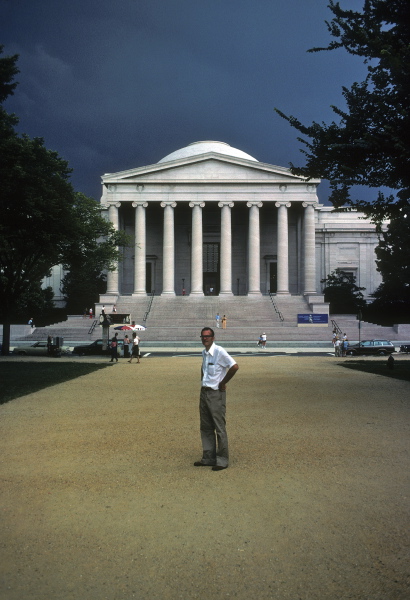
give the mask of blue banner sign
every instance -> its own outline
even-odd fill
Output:
[[[298,322],[298,326],[328,326],[328,314],[310,313],[306,314],[297,314]]]

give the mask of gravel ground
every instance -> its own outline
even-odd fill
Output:
[[[409,449],[408,438],[409,383],[344,369],[339,359],[328,357],[238,357],[239,371],[228,387],[228,433],[230,438],[231,468],[220,472],[192,466],[201,456],[198,409],[200,363],[198,357],[143,359],[139,365],[120,362],[100,371],[20,398],[0,407],[1,514],[0,537],[0,600],[130,600],[184,600],[217,598],[295,600],[408,600]]]

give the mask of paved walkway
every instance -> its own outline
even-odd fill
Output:
[[[231,467],[222,473],[192,466],[201,456],[198,422],[199,359],[165,357],[130,365],[125,360],[94,373],[17,399],[0,407],[1,514],[0,535],[0,600],[159,600],[227,598],[266,600],[407,600],[409,459],[408,429],[409,383],[344,369],[339,359],[267,357],[256,360],[252,357],[237,358],[240,369],[228,387],[228,428],[231,456]]]

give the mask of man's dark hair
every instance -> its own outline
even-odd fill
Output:
[[[215,334],[213,329],[209,327],[204,327],[201,331],[201,335],[202,335],[204,331],[210,331],[212,335],[212,337],[215,337]]]

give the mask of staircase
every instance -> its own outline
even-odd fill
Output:
[[[256,342],[261,333],[266,332],[268,343],[285,341],[296,342],[301,341],[316,342],[331,341],[332,333],[332,325],[330,319],[328,327],[297,327],[297,313],[309,313],[309,308],[303,296],[274,296],[273,300],[276,306],[276,310],[269,296],[235,296],[231,297],[215,296],[198,297],[190,296],[181,296],[169,297],[155,296],[146,322],[144,318],[150,301],[148,297],[138,298],[127,296],[120,296],[117,302],[117,313],[130,313],[133,321],[148,328],[139,335],[143,342],[198,342],[201,329],[206,326],[212,327],[216,332],[216,341],[247,341]],[[98,322],[92,334],[88,332],[94,320],[86,318],[71,316],[67,321],[44,328],[36,328],[33,334],[25,338],[33,341],[46,339],[48,335],[59,336],[70,342],[83,341],[92,341],[102,337],[102,330]],[[410,340],[410,326],[400,326],[400,332],[395,328],[383,327],[369,323],[361,322],[360,339],[382,339],[406,341]],[[347,333],[348,338],[351,342],[359,340],[358,320],[352,315],[335,315],[335,320],[342,331]],[[227,317],[227,329],[216,329],[215,316],[218,313]]]

